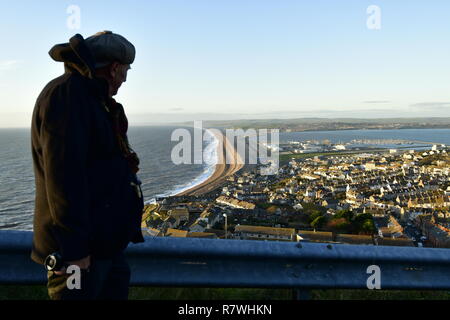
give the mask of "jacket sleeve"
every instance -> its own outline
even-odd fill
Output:
[[[87,164],[89,145],[89,120],[86,103],[79,95],[68,94],[69,89],[56,89],[49,99],[42,117],[40,136],[46,192],[52,221],[51,232],[59,245],[59,252],[65,261],[72,261],[81,259],[89,255],[89,193],[87,177]]]

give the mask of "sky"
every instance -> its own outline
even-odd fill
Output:
[[[50,59],[48,52],[53,45],[66,42],[77,32],[87,37],[99,31],[110,30],[124,36],[136,46],[136,60],[115,99],[123,104],[132,125],[151,122],[211,119],[320,117],[356,117],[365,118],[450,116],[450,0],[342,0],[338,1],[328,0],[130,0],[126,1],[106,0],[82,1],[74,0],[10,1],[0,0],[0,127],[29,127],[36,98],[47,83],[63,73],[63,65]],[[80,10],[79,21],[70,9],[72,5]],[[374,5],[378,11],[367,10]]]

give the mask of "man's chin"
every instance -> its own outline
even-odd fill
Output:
[[[120,88],[120,86],[114,89],[113,90],[112,96],[118,95],[117,94]]]

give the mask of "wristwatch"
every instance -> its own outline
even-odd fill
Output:
[[[45,268],[49,271],[58,271],[64,268],[65,267],[67,267],[67,264],[63,261],[62,257],[59,253],[55,252],[47,256],[44,262]]]

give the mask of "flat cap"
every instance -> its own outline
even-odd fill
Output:
[[[121,35],[108,31],[102,31],[84,40],[95,59],[95,68],[100,68],[117,61],[122,64],[132,64],[135,58],[135,49],[134,45]]]

